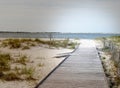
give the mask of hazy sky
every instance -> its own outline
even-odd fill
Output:
[[[20,31],[39,32],[47,31],[66,32],[102,32],[107,33],[105,32],[112,33],[120,33],[120,0],[0,0],[0,31]]]

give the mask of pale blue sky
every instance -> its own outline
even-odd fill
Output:
[[[38,32],[50,31],[55,32],[91,32],[110,33],[120,33],[120,0],[0,0],[0,31],[19,31]]]

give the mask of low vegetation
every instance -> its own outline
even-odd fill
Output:
[[[35,80],[34,76],[35,68],[33,67],[27,66],[32,62],[30,61],[29,60],[29,59],[27,55],[20,54],[16,55],[11,55],[10,53],[6,53],[0,52],[0,79],[3,80],[9,81],[18,80]],[[60,40],[49,40],[33,39],[5,39],[0,42],[1,46],[6,48],[13,49],[19,49],[23,50],[30,49],[32,47],[42,45],[47,45],[51,48],[57,48],[61,47],[66,48],[74,49],[77,44],[77,43],[71,41],[67,38],[68,39]],[[40,67],[44,66],[44,64],[42,63],[38,63],[37,66]],[[40,58],[43,59],[45,58]]]
[[[56,47],[56,48],[60,47],[74,49],[77,44],[77,43],[70,41],[68,38],[63,40],[42,40],[37,38],[35,39],[6,39],[2,41],[1,46],[4,47],[9,47],[11,49],[20,49],[24,50],[29,49],[32,47],[37,46],[41,44],[49,45],[49,47]]]
[[[22,39],[18,38],[16,39],[12,38],[14,39],[1,39],[0,44],[0,77],[1,85],[6,85],[4,84],[18,82],[23,86],[23,85],[28,86],[35,86],[37,82],[41,80],[44,75],[45,74],[49,73],[50,69],[48,69],[54,67],[48,67],[47,64],[53,64],[51,62],[52,61],[53,63],[55,59],[56,61],[55,63],[58,63],[56,58],[54,56],[57,53],[61,52],[62,48],[65,48],[74,49],[77,44],[78,43],[73,42],[70,40],[69,39],[55,40],[52,39],[50,40],[34,39]],[[51,54],[53,55],[49,58],[53,58],[49,63],[46,58],[46,57],[50,56],[41,55],[43,56],[39,55],[39,50],[43,51],[44,53],[47,50],[51,52],[50,54],[55,51],[55,54]],[[33,53],[32,50],[38,52]],[[68,49],[66,49],[66,52],[68,52]],[[61,48],[59,49],[54,49],[56,48]],[[56,64],[54,64],[55,67]],[[28,85],[27,83],[29,83],[29,85]],[[31,50],[26,50],[29,49]],[[13,86],[15,85],[10,85]],[[69,51],[71,51],[70,49]],[[51,49],[48,49],[49,48]],[[9,88],[9,85],[8,86]]]
[[[120,46],[120,36],[113,36],[109,37],[106,37],[96,38],[96,40],[101,40],[102,42],[107,41],[108,41]]]
[[[35,69],[33,67],[29,67],[29,68],[25,65],[28,63],[28,59],[26,55],[20,55],[19,57],[15,58],[11,57],[11,55],[7,53],[8,54],[4,53],[0,53],[0,79],[3,80],[9,81],[14,80],[35,80],[35,78],[33,77]],[[18,67],[17,66],[17,65],[14,66],[14,69],[11,65],[15,64],[18,63],[19,66],[19,64],[22,66]]]
[[[117,45],[120,46],[120,36],[113,36],[108,38],[107,39],[111,41]]]
[[[43,63],[39,63],[38,66],[41,67],[45,65]]]
[[[118,87],[120,84],[120,80],[119,75],[117,71],[118,68],[114,60],[110,60],[112,59],[105,57],[103,57],[101,58],[103,66],[106,76],[107,76],[110,88],[118,88]]]
[[[115,42],[120,42],[120,36],[111,36],[113,37],[109,37],[109,39]]]
[[[30,47],[28,46],[24,46],[23,45],[22,50],[30,49]]]
[[[120,72],[119,68],[120,70],[120,64],[119,66],[120,61],[119,58],[120,58],[119,54],[120,46],[120,36],[114,36],[110,37],[103,38],[97,39],[101,41],[102,41],[103,44],[103,48],[98,50],[100,50],[101,59],[105,73],[108,80],[108,81],[110,88],[119,88],[120,86],[120,77],[119,72]]]
[[[67,37],[67,39],[61,40],[52,40],[51,42],[49,41],[48,45],[49,43],[51,47],[57,47],[55,48],[63,47],[64,48],[75,49],[75,48],[77,44],[78,43],[70,41]]]
[[[4,54],[0,53],[0,72],[3,71],[10,70],[10,63],[11,59],[10,54]]]
[[[28,57],[26,55],[22,55],[20,54],[18,58],[15,59],[15,63],[19,63],[25,65],[26,65],[27,62],[29,62]]]
[[[4,41],[3,39],[1,46],[5,47],[9,47],[11,49],[17,49],[22,48],[24,50],[25,49],[29,49],[31,45],[32,47],[34,44],[33,45],[34,41],[35,40],[29,39],[5,39]]]

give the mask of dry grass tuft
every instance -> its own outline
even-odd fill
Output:
[[[35,39],[6,39],[2,41],[2,46],[5,47],[9,47],[11,49],[17,49],[21,48],[23,50],[30,49],[30,47],[32,47],[42,44],[49,45],[49,47],[56,47],[56,48],[60,47],[74,49],[77,43],[73,42],[70,41],[69,38],[62,40],[53,40],[49,41],[51,40],[45,40],[47,41],[43,40],[37,38]]]
[[[27,56],[25,55],[20,54],[18,57],[19,58],[12,58],[10,54],[6,53],[8,54],[4,53],[0,53],[0,79],[3,80],[9,81],[18,80],[35,80],[35,78],[33,77],[35,70],[35,68],[31,67],[27,67],[26,65],[29,61]],[[16,63],[19,63],[21,66],[20,67],[14,66],[15,67],[11,69],[11,65]]]

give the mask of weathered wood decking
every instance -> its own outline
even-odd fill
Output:
[[[60,65],[60,67],[55,70],[39,87],[37,88],[108,88],[108,86],[104,73],[101,63],[101,62],[97,53],[97,51],[94,42],[91,40],[82,40],[82,41],[78,49],[68,57],[66,61]]]

